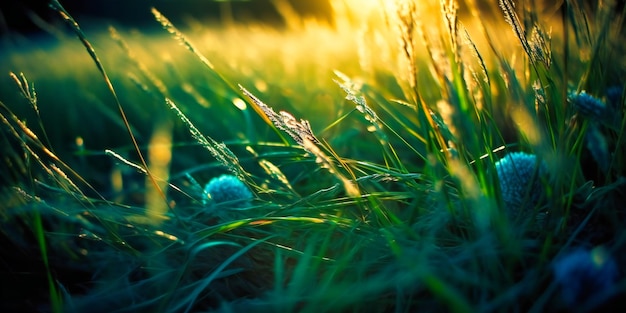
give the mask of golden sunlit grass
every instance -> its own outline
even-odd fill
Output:
[[[449,311],[458,312],[600,310],[617,304],[625,285],[613,261],[624,262],[624,149],[624,64],[621,29],[624,13],[614,13],[611,0],[585,9],[576,1],[564,1],[560,8],[507,0],[491,5],[469,1],[334,0],[335,25],[300,19],[286,1],[271,1],[288,25],[284,29],[258,24],[209,23],[195,20],[177,26],[154,7],[155,29],[134,29],[105,25],[85,30],[54,0],[52,7],[70,30],[46,42],[28,38],[3,48],[0,71],[17,73],[0,78],[2,128],[0,261],[9,278],[3,284],[2,306],[8,310],[152,312],[278,312]],[[30,287],[12,288],[25,281]]]

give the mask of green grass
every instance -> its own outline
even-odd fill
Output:
[[[290,29],[278,30],[260,26],[174,25],[155,8],[155,30],[85,29],[55,0],[51,8],[69,27],[48,42],[6,43],[2,53],[0,85],[2,150],[0,196],[2,304],[4,310],[70,312],[192,312],[205,311],[236,312],[378,312],[382,311],[523,312],[601,311],[618,304],[626,289],[622,274],[611,287],[568,308],[553,272],[559,258],[576,248],[597,248],[621,265],[626,260],[625,211],[626,163],[625,136],[623,13],[614,9],[612,0],[589,6],[579,1],[565,1],[560,8],[539,9],[532,1],[502,1],[499,6],[479,7],[473,2],[442,1],[435,11],[421,12],[413,2],[401,1],[375,12],[348,11],[338,3],[336,28],[291,20]],[[519,186],[524,196],[521,215],[504,203],[496,163],[515,150],[533,154],[548,170],[530,169],[542,192],[534,194],[531,186]],[[235,175],[255,195],[248,205],[207,201],[202,189],[210,179],[225,174]],[[582,107],[575,96],[584,90],[606,105],[598,115]]]

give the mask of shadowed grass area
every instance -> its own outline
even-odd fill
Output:
[[[290,28],[278,30],[258,25],[205,25],[193,22],[181,29],[154,7],[155,29],[130,30],[108,26],[86,30],[55,0],[50,7],[69,26],[47,42],[28,38],[28,44],[7,43],[0,70],[12,73],[0,78],[2,152],[0,197],[2,300],[3,309],[63,312],[244,312],[382,312],[604,311],[619,305],[626,287],[619,265],[624,262],[625,138],[623,16],[612,0],[593,5],[567,0],[558,7],[538,7],[529,2],[502,1],[490,7],[470,1],[444,1],[424,7],[410,1],[381,2],[375,11],[349,7],[350,2],[334,2],[336,21],[333,27],[295,18],[284,1],[274,1]],[[498,19],[480,19],[486,12]]]

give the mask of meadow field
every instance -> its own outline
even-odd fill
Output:
[[[0,306],[2,312],[601,312],[625,310],[626,280],[621,265],[626,263],[626,140],[624,4],[618,0],[500,1],[331,0],[331,23],[298,14],[287,0],[271,0],[282,22],[269,24],[232,15],[208,21],[190,17],[171,20],[156,6],[136,14],[151,14],[153,26],[120,24],[110,20],[80,20],[58,0],[48,3],[53,21],[33,19],[42,30],[32,34],[8,30],[0,39]]]

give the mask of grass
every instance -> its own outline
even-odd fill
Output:
[[[387,311],[518,312],[604,311],[617,305],[626,288],[622,271],[605,270],[626,261],[624,226],[625,149],[623,17],[612,0],[593,5],[567,0],[557,8],[507,0],[488,6],[468,2],[443,1],[424,9],[409,1],[385,2],[377,11],[360,11],[337,2],[335,28],[295,19],[282,8],[290,28],[278,30],[258,25],[174,25],[156,8],[152,10],[158,30],[85,29],[55,0],[50,7],[68,27],[47,29],[58,35],[48,42],[26,39],[27,44],[7,42],[3,52],[1,95],[2,139],[0,231],[2,270],[2,303],[4,310],[68,312],[192,312],[205,311],[304,312]],[[211,190],[232,190],[247,197],[236,204],[205,193],[203,185],[225,173],[244,183]],[[592,252],[579,270],[560,267],[559,259],[583,248]],[[520,207],[511,208],[509,190],[514,190]],[[530,155],[534,161],[516,161],[514,155]]]

